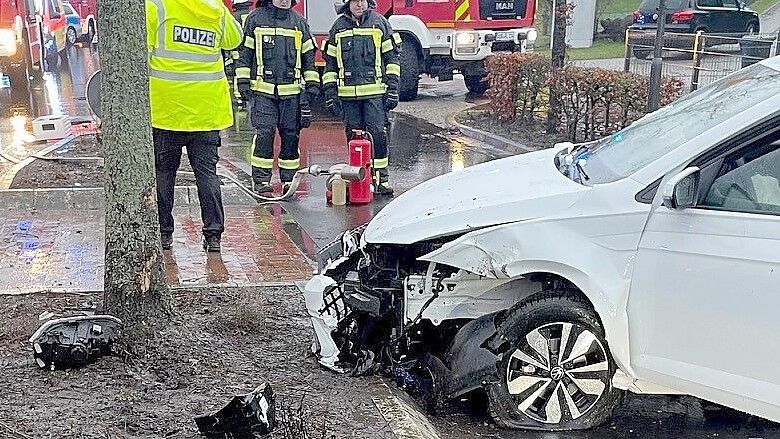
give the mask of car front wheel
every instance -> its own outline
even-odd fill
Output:
[[[502,335],[507,342],[506,350],[498,364],[499,381],[488,389],[491,415],[499,425],[511,428],[527,428],[547,430],[571,430],[591,428],[602,423],[610,416],[619,396],[619,391],[614,389],[611,379],[616,370],[601,325],[588,305],[576,295],[563,291],[544,292],[510,312],[519,313],[504,320],[519,323]]]

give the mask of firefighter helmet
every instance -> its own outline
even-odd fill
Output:
[[[350,0],[342,0],[342,5],[338,12],[340,14],[345,14],[349,13],[349,4]],[[376,7],[376,0],[368,0],[368,8],[371,9],[375,9]]]
[[[256,7],[260,7],[265,6],[272,4],[272,0],[257,0]],[[297,0],[292,0],[291,4],[294,6],[297,4]]]

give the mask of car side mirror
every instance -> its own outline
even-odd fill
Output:
[[[670,209],[681,209],[693,207],[697,204],[698,198],[700,175],[700,169],[697,167],[689,167],[673,177],[667,182],[663,189],[663,205]]]

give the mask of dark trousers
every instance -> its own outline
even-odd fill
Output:
[[[252,175],[255,183],[268,183],[271,179],[274,155],[273,147],[275,134],[278,129],[281,140],[281,145],[279,157],[280,177],[283,182],[290,182],[300,166],[299,154],[300,126],[300,109],[299,96],[287,97],[283,99],[272,98],[259,93],[255,93],[252,102],[251,122],[256,131],[253,148],[252,167]]]
[[[216,166],[219,159],[218,149],[221,144],[220,131],[186,132],[169,131],[153,128],[158,205],[158,211],[161,233],[168,236],[174,232],[174,222],[172,214],[176,176],[181,161],[182,147],[186,147],[189,160],[195,176],[203,226],[203,236],[220,236],[224,230],[224,212],[219,178],[216,173]]]
[[[386,117],[386,113],[384,109],[384,101],[382,96],[365,99],[353,100],[346,99],[342,100],[343,114],[347,139],[351,139],[353,129],[359,129],[369,132],[373,138],[373,158],[381,161],[375,165],[377,169],[385,168],[388,155],[387,140],[385,131]]]

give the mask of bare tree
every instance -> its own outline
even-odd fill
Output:
[[[106,312],[122,319],[131,343],[134,337],[143,337],[150,328],[166,321],[172,310],[171,294],[165,282],[158,218],[148,90],[149,90],[144,0],[99,0],[100,53],[102,74],[101,94],[102,98],[102,141],[105,158],[106,225],[105,230],[105,284],[104,303]]]
[[[554,20],[552,34],[551,73],[553,76],[557,75],[559,70],[562,69],[565,63],[566,51],[566,31],[573,7],[568,4],[567,0],[556,0],[553,10],[554,16]],[[560,100],[555,86],[550,89],[550,99],[547,122],[547,132],[550,133],[556,129],[558,122],[558,117],[560,109]]]

